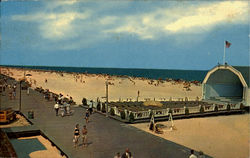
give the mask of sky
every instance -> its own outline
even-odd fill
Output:
[[[178,69],[197,70],[209,70],[219,63],[223,63],[224,47],[226,52],[226,61],[229,65],[248,66],[250,61],[249,52],[249,6],[248,1],[199,1],[171,0],[173,1],[161,0],[156,1],[148,0],[139,0],[135,1],[129,0],[97,0],[87,1],[83,0],[25,1],[20,1],[2,0],[1,4],[1,44],[0,65],[29,65],[52,66],[95,67],[130,68]],[[231,43],[230,48],[225,48],[225,40]]]

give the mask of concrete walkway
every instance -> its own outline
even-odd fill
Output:
[[[127,124],[122,123],[106,117],[100,114],[96,113],[90,116],[90,121],[87,125],[88,133],[88,142],[89,144],[87,148],[82,148],[82,143],[80,140],[80,146],[75,149],[72,141],[73,137],[74,128],[77,123],[79,124],[81,129],[85,122],[84,117],[85,109],[80,107],[73,107],[74,112],[73,116],[66,116],[64,117],[56,116],[53,108],[55,101],[46,101],[43,97],[43,95],[35,91],[31,90],[29,95],[27,95],[25,90],[22,91],[22,107],[21,111],[27,118],[28,110],[34,110],[34,119],[29,120],[38,128],[55,144],[71,158],[113,158],[116,152],[123,153],[127,147],[129,148],[134,158],[184,158],[189,156],[190,149],[145,132],[138,129]],[[15,110],[18,110],[19,106],[19,89],[17,89],[17,96],[16,100],[9,100],[7,96],[2,96],[1,99],[2,107],[11,107]]]

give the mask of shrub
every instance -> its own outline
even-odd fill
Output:
[[[82,104],[85,105],[87,105],[87,99],[85,98],[82,99]]]
[[[187,108],[185,108],[185,115],[189,115],[189,109]]]
[[[204,107],[202,105],[200,108],[200,113],[204,113]]]
[[[227,111],[230,111],[231,108],[229,103],[227,106]]]
[[[100,111],[101,109],[101,105],[99,101],[97,105],[97,110]]]
[[[169,109],[169,113],[173,114],[171,113],[173,113],[172,109]]]
[[[131,112],[129,116],[129,122],[132,122],[130,123],[134,122],[134,114]]]
[[[106,108],[104,107],[106,107],[104,102],[102,105],[102,107],[101,112],[105,113],[106,112]]]
[[[217,104],[214,109],[215,112],[218,112],[218,109]]]
[[[121,119],[125,119],[125,112],[123,111],[120,112],[121,118]]]
[[[244,109],[244,104],[242,103],[241,102],[240,107],[241,110]]]
[[[115,115],[115,112],[113,108],[111,108],[110,111],[110,115],[113,116]]]

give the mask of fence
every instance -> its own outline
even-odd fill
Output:
[[[112,106],[108,106],[108,113],[112,112],[111,111],[111,107],[113,110],[113,115],[118,116],[116,117],[121,117],[121,115],[122,111],[125,115],[125,119],[128,120],[129,120],[130,115],[132,114],[134,118],[134,120],[145,119],[151,118],[151,115],[154,115],[155,118],[160,117],[168,117],[170,112],[174,116],[181,115],[185,115],[201,113],[215,112],[220,111],[235,110],[239,110],[241,107],[241,103],[235,104],[212,104],[206,103],[208,104],[203,104],[196,106],[190,107],[174,108],[154,109],[153,111],[152,109],[141,111],[137,109],[136,110],[138,111],[133,111],[133,109],[126,109],[129,107],[120,107],[119,104],[118,104],[114,106],[114,103]],[[92,108],[97,108],[98,103],[94,102],[90,102],[90,104],[94,107]],[[100,102],[100,111],[102,111],[102,107],[106,104]]]

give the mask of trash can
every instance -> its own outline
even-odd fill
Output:
[[[34,113],[31,109],[31,111],[28,111],[28,117],[29,119],[33,119],[34,117]]]

